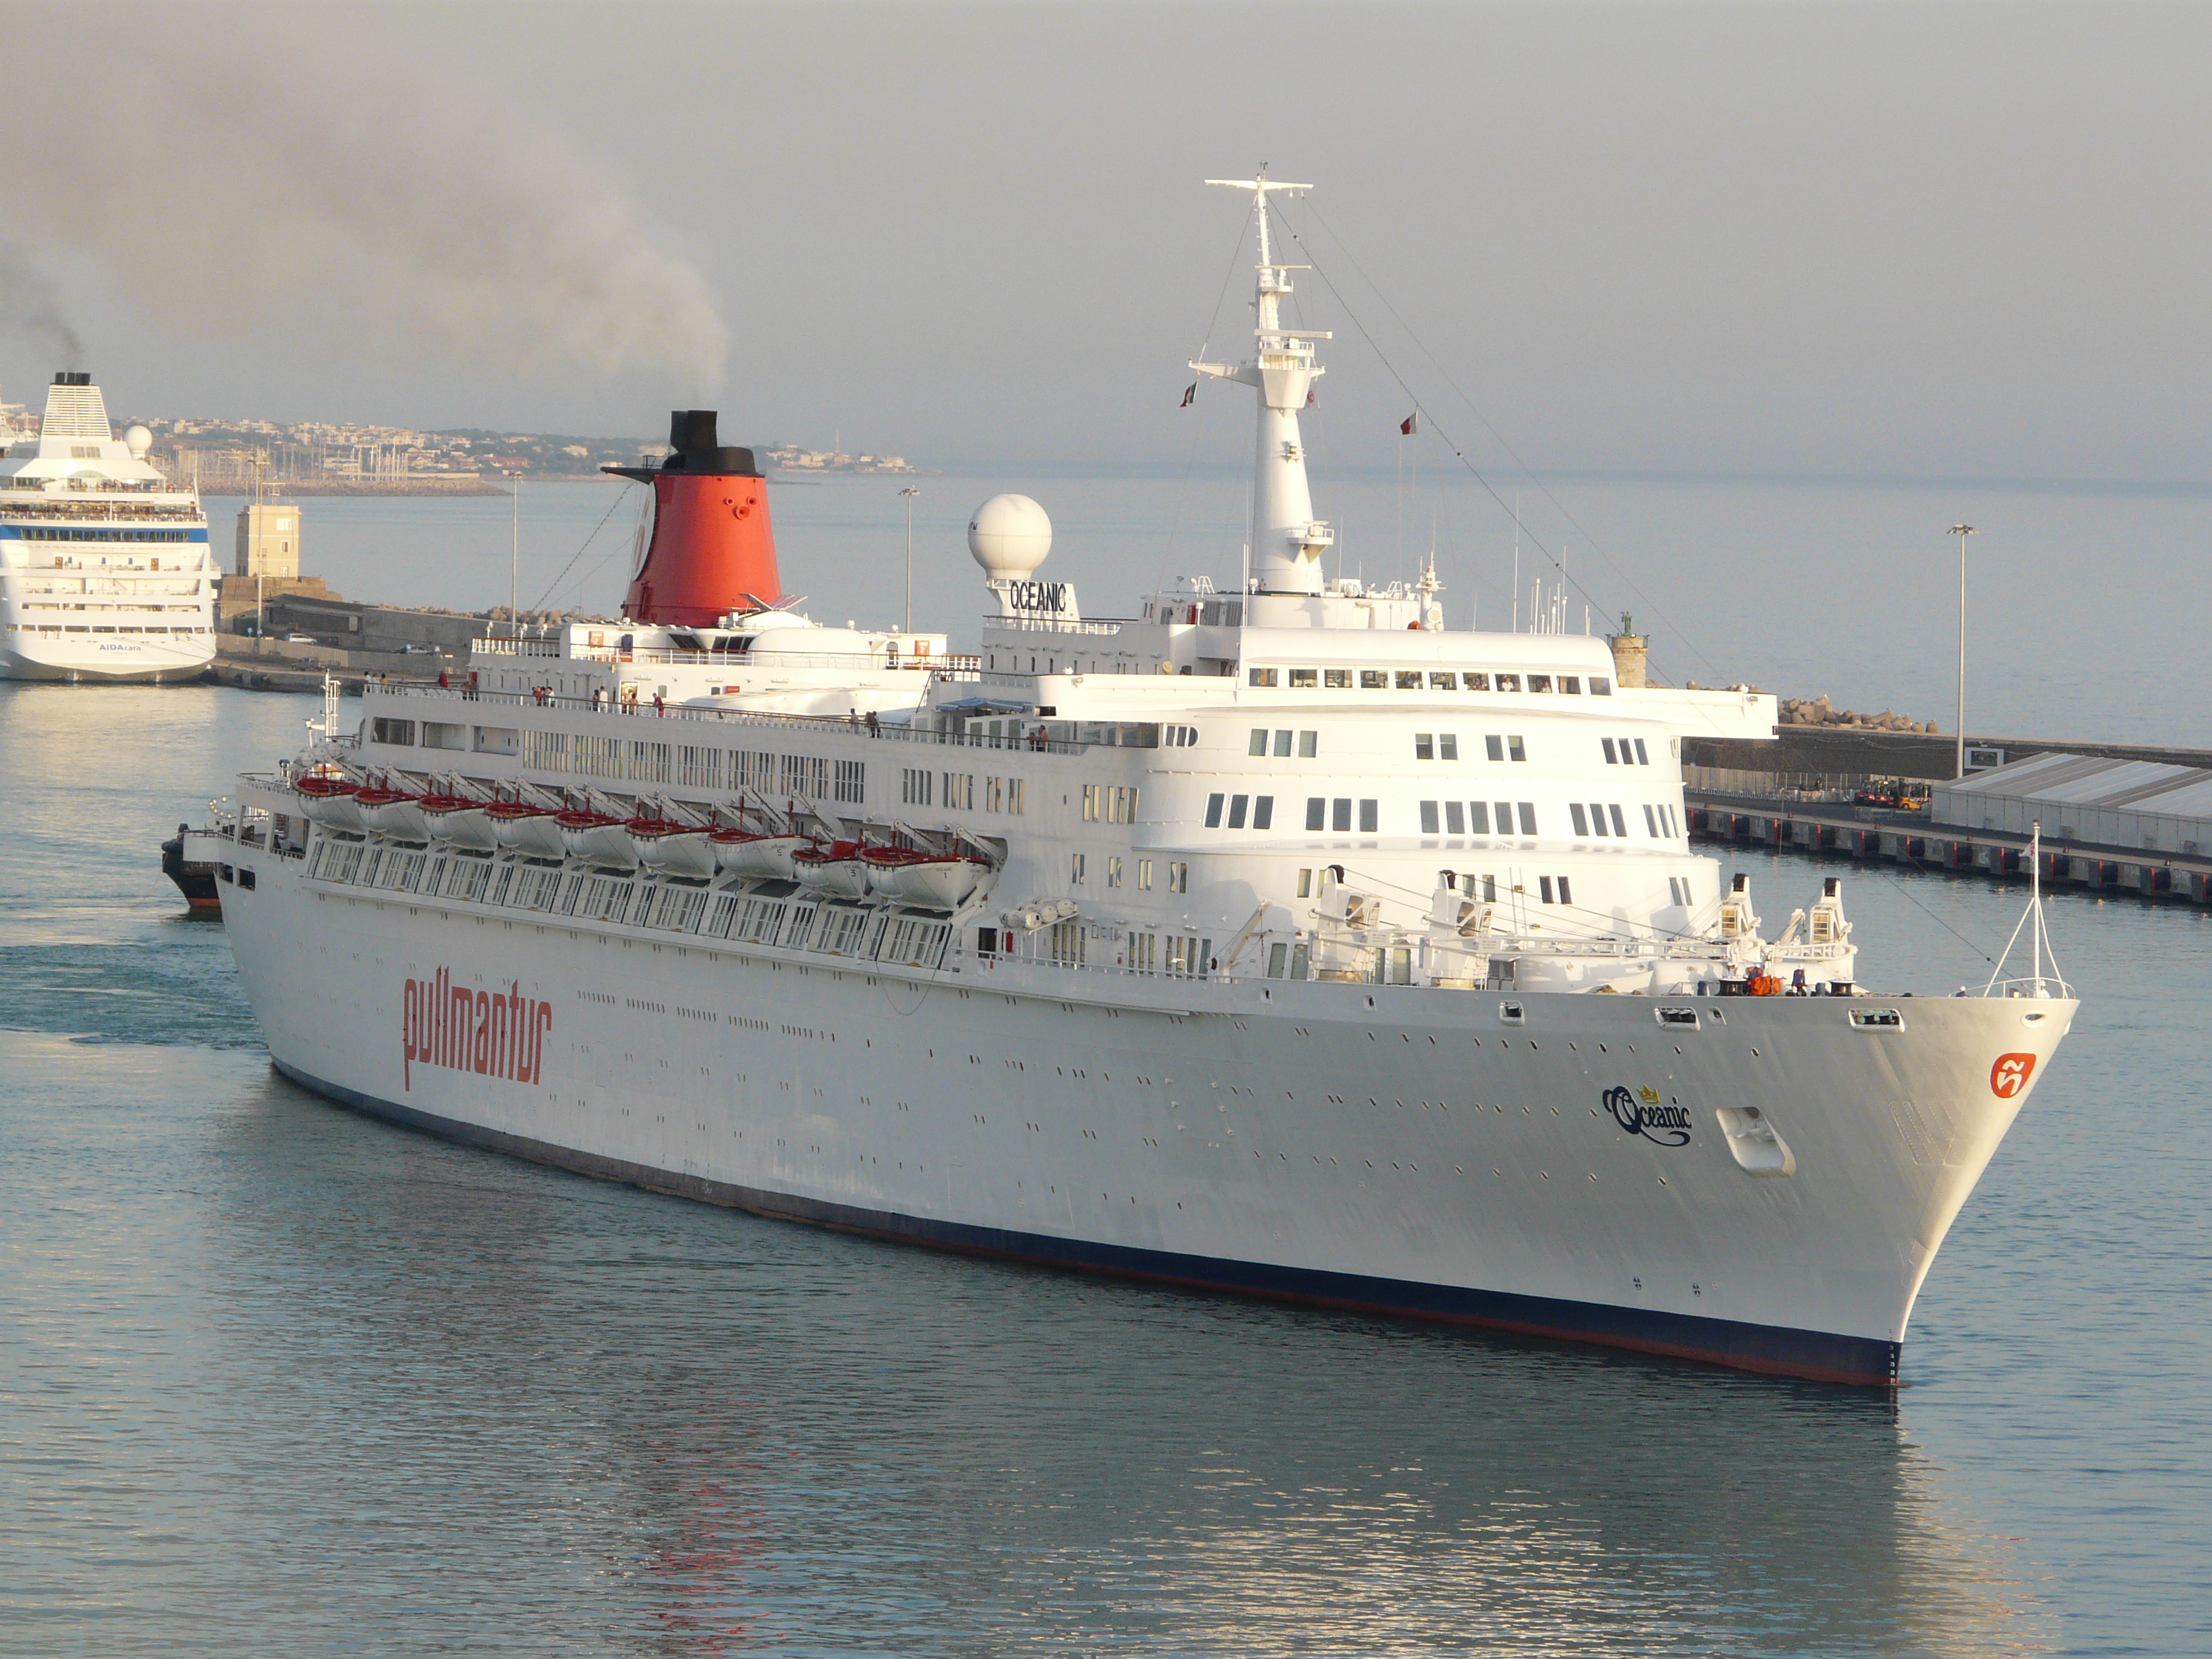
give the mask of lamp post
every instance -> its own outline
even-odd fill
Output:
[[[513,636],[520,641],[519,600],[519,518],[520,473],[518,469],[509,472],[512,502],[511,541],[510,625]]]
[[[899,492],[906,504],[906,591],[905,631],[910,635],[912,632],[912,528],[913,500],[920,492],[918,487],[905,487]]]
[[[1966,668],[1966,538],[1977,532],[1973,526],[1963,523],[1954,526],[1950,532],[1960,539],[1960,588],[1955,757],[1955,777],[1965,777],[1964,751],[1964,691]]]

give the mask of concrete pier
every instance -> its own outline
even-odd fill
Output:
[[[2029,838],[2017,834],[1930,822],[1923,813],[1827,802],[1797,802],[1771,797],[1692,789],[1685,791],[1688,825],[1692,839],[1889,864],[1905,870],[1972,872],[2002,880],[2027,881],[2031,875]],[[2212,903],[2212,856],[2063,842],[2046,832],[2041,844],[2043,883],[2201,904]]]

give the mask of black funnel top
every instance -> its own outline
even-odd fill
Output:
[[[670,443],[674,453],[665,459],[660,471],[696,474],[763,476],[750,448],[719,446],[717,433],[717,411],[711,410],[672,410]]]

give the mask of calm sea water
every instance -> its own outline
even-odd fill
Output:
[[[1516,1342],[1092,1282],[857,1241],[588,1182],[385,1127],[306,1096],[271,1075],[218,926],[184,921],[155,845],[242,769],[291,750],[312,700],[220,690],[0,687],[0,1649],[12,1655],[509,1652],[854,1654],[2187,1654],[2212,1650],[2212,1226],[2203,1012],[2212,995],[2212,921],[2196,912],[2061,896],[2052,928],[2086,1010],[1935,1266],[1894,1400]],[[1843,871],[1869,977],[1940,992],[1987,970],[2020,896],[1977,882]],[[418,503],[314,504],[307,548],[348,591],[479,604],[506,526],[483,515],[438,594]],[[859,485],[780,495],[788,544],[863,542]],[[1764,855],[1745,860],[1770,916],[1810,899],[1823,866]],[[882,587],[901,544],[872,532],[871,562],[837,580]]]

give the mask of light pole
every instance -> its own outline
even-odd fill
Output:
[[[1950,532],[1960,539],[1960,586],[1955,760],[1955,775],[1962,780],[1965,775],[1964,752],[1964,691],[1966,667],[1966,538],[1977,532],[1973,526],[1963,523],[1954,526]]]
[[[920,492],[918,487],[905,487],[899,493],[905,501],[906,510],[906,595],[905,630],[910,636],[912,633],[912,526],[913,500]]]
[[[520,473],[519,470],[510,470],[508,473],[512,501],[511,522],[510,609],[510,628],[512,635],[520,641],[519,599],[519,519]]]

